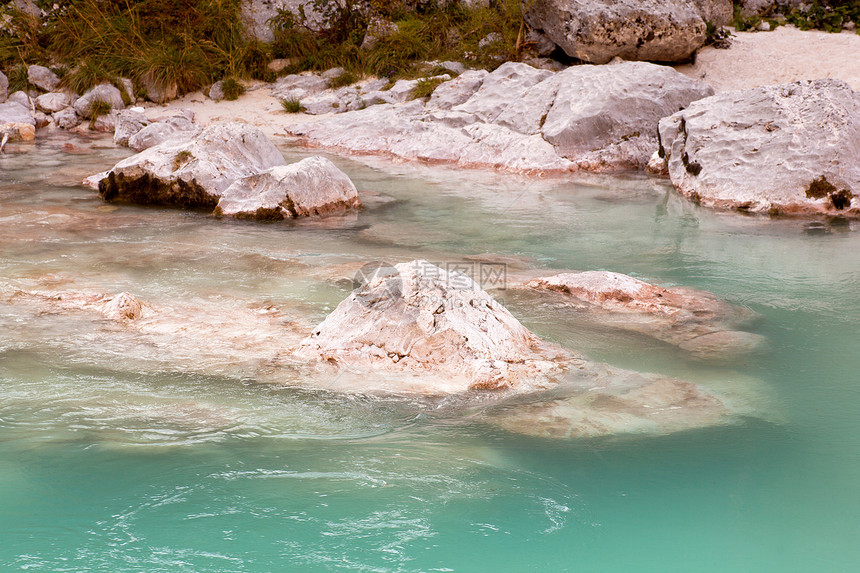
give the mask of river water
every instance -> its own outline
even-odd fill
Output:
[[[312,380],[260,380],[249,365],[207,339],[207,351],[187,352],[157,336],[139,345],[79,313],[31,312],[7,301],[0,308],[0,569],[37,571],[258,572],[281,571],[443,572],[522,571],[856,572],[860,566],[860,224],[838,220],[771,219],[708,211],[677,197],[666,183],[636,175],[582,178],[574,182],[528,179],[489,173],[332,158],[372,200],[358,216],[275,224],[217,220],[201,213],[105,204],[76,182],[130,154],[106,142],[58,138],[0,158],[0,281],[5,289],[47,289],[113,293],[127,290],[145,301],[186,310],[189,338],[208,338],[192,325],[210,318],[191,303],[222,309],[279,308],[298,333],[320,322],[352,289],[347,270],[368,261],[400,262],[421,257],[441,264],[480,255],[516,268],[614,270],[663,284],[699,287],[759,314],[751,330],[769,340],[766,349],[745,359],[704,363],[655,340],[585,324],[555,309],[497,291],[512,312],[538,335],[612,366],[669,375],[706,385],[729,379],[755,386],[756,413],[735,423],[672,434],[550,440],[511,433],[487,423],[477,412],[405,397],[335,393],[314,389]],[[284,146],[289,160],[309,154]]]

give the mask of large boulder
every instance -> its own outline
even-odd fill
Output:
[[[528,280],[522,286],[537,292],[552,293],[556,302],[604,326],[640,333],[677,346],[701,358],[723,358],[743,354],[760,347],[763,337],[737,329],[751,320],[755,315],[748,309],[737,307],[719,299],[713,293],[684,287],[660,287],[623,274],[603,271],[588,271],[576,273],[565,273]]]
[[[110,107],[107,112],[124,109],[125,105],[120,90],[111,84],[106,82],[96,86],[89,90],[76,101],[74,105],[75,110],[79,116],[87,119],[91,118],[98,102],[102,102]]]
[[[41,90],[47,92],[54,92],[58,87],[60,83],[60,78],[52,71],[48,68],[40,65],[30,65],[28,68],[28,82],[34,85]]]
[[[860,96],[841,80],[825,79],[722,93],[696,102],[660,122],[661,153],[667,162],[672,183],[683,195],[706,206],[772,214],[824,214],[860,217],[860,117]]]
[[[224,191],[236,180],[285,163],[283,156],[259,129],[238,122],[210,126],[193,138],[173,138],[124,160],[115,165],[99,183],[99,193],[107,201],[122,201],[141,204],[207,209],[214,209]]]
[[[12,101],[0,104],[0,139],[7,135],[10,140],[18,140],[29,141],[35,139],[35,131],[36,121],[30,109]]]
[[[322,157],[310,157],[291,165],[277,166],[262,172],[239,179],[225,190],[215,210],[215,214],[242,218],[265,219],[284,219],[325,214],[358,208],[362,205],[357,191],[351,180],[330,161]]]
[[[580,170],[606,171],[644,167],[658,144],[656,134],[659,120],[698,99],[713,94],[711,88],[665,67],[641,62],[625,62],[608,66],[576,66],[557,73],[536,69],[522,63],[508,63],[482,78],[477,73],[465,81],[460,78],[441,84],[426,105],[417,100],[403,105],[380,105],[289,128],[292,133],[306,138],[310,143],[352,152],[389,154],[404,159],[502,169],[517,172],[564,172]],[[449,106],[465,96],[465,101]]]
[[[561,349],[540,340],[465,274],[444,270],[425,261],[418,260],[383,269],[370,275],[369,280],[346,299],[323,321],[295,352],[296,357],[314,359],[355,371],[406,374],[399,386],[392,386],[389,391],[409,390],[417,383],[409,377],[426,379],[419,387],[434,393],[463,392],[472,389],[491,389],[514,388],[521,391],[548,387],[554,376],[560,374],[571,357]]]
[[[35,103],[36,109],[45,113],[51,114],[65,109],[71,105],[71,100],[68,94],[59,92],[53,92],[40,95],[36,98]]]
[[[292,74],[279,78],[272,87],[271,95],[280,99],[294,99],[301,100],[310,96],[315,95],[327,89],[330,84],[330,80],[315,74],[306,73],[304,74]]]
[[[526,8],[526,20],[534,28],[541,30],[568,55],[588,63],[603,64],[618,56],[630,60],[641,60],[659,62],[680,62],[689,60],[697,49],[704,45],[706,37],[706,24],[703,13],[708,17],[724,20],[726,11],[731,12],[731,0],[711,0],[704,2],[689,0],[536,0]]]

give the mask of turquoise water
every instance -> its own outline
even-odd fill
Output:
[[[332,279],[340,266],[375,260],[395,262],[421,257],[442,263],[473,255],[505,256],[516,267],[618,271],[658,282],[703,288],[761,315],[751,330],[768,338],[768,349],[745,360],[704,364],[652,339],[582,325],[570,316],[503,291],[498,294],[518,318],[540,335],[614,366],[675,376],[707,385],[726,379],[747,380],[756,387],[758,414],[738,423],[663,436],[634,436],[555,441],[508,433],[486,422],[476,410],[437,400],[339,394],[257,379],[250,369],[203,355],[187,357],[167,348],[142,348],[103,334],[88,320],[68,314],[28,314],[14,303],[0,305],[0,571],[201,572],[338,571],[387,572],[449,571],[848,572],[860,569],[860,301],[860,224],[843,221],[773,220],[707,211],[676,197],[663,182],[636,176],[585,178],[576,183],[522,179],[492,174],[334,159],[362,189],[395,199],[352,216],[313,223],[260,224],[219,221],[197,213],[107,205],[75,181],[109,166],[128,152],[98,141],[91,153],[71,153],[52,140],[25,154],[0,155],[0,284],[15,288],[50,273],[66,288],[112,293],[125,290],[153,302],[200,300],[258,301],[284,308],[301,324],[315,324],[349,293],[349,281]],[[70,140],[85,152],[93,145]],[[285,148],[291,159],[305,153]]]

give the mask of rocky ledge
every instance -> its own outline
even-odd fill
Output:
[[[609,171],[644,167],[657,145],[657,127],[659,120],[714,92],[708,85],[677,73],[671,68],[640,62],[625,62],[604,66],[579,65],[556,73],[522,64],[508,62],[492,72],[468,72],[439,86],[428,100],[415,100],[402,105],[382,104],[291,127],[290,131],[310,144],[354,153],[381,154],[403,159],[477,167],[488,167],[524,173],[587,171]]]
[[[217,124],[201,130],[177,131],[163,141],[118,163],[109,171],[90,178],[106,201],[119,201],[140,204],[210,210],[217,214],[243,218],[279,219],[331,213],[361,207],[361,202],[356,189],[347,176],[329,161],[320,157],[310,158],[289,166],[273,143],[258,129],[239,123]],[[143,127],[131,140],[148,127]]]
[[[820,214],[860,217],[860,108],[860,95],[840,80],[824,79],[721,93],[696,102],[660,122],[661,152],[673,184],[684,195],[705,206],[768,214]]]

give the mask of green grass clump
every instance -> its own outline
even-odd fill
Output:
[[[334,78],[330,81],[329,88],[336,89],[342,87],[351,85],[355,83],[360,79],[358,75],[352,72],[346,71],[345,72]]]
[[[22,65],[18,65],[7,70],[6,74],[9,83],[8,86],[8,93],[12,93],[16,91],[25,91],[29,88],[28,71],[27,66]]]
[[[437,87],[444,81],[440,78],[424,78],[419,80],[412,94],[412,99],[417,99],[431,96]]]
[[[301,101],[297,98],[287,98],[280,101],[285,112],[292,114],[298,113],[302,111]]]
[[[186,150],[182,150],[177,152],[174,158],[173,163],[173,171],[177,170],[187,163],[194,159],[193,155],[190,151]]]
[[[245,87],[234,78],[230,77],[222,81],[222,88],[224,95],[224,99],[232,101],[236,100],[246,91]]]
[[[96,99],[91,104],[89,109],[90,119],[89,125],[90,129],[93,129],[98,118],[110,114],[113,108],[110,102],[100,99]]]

